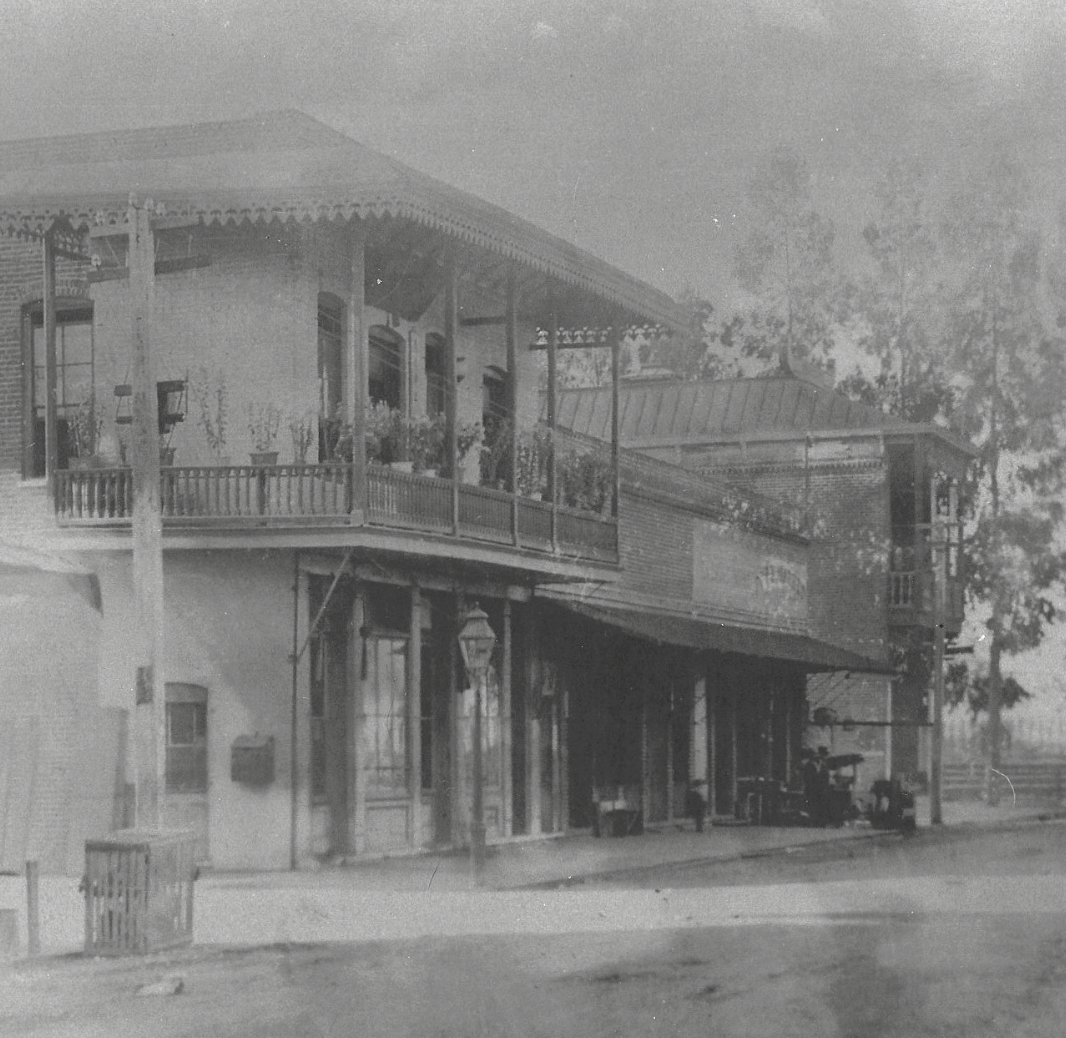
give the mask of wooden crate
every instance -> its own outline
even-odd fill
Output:
[[[82,886],[85,897],[85,954],[113,956],[146,953],[191,943],[193,932],[193,893],[195,877],[196,834],[192,832],[129,829],[86,842],[86,863]]]

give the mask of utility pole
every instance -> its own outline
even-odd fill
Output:
[[[128,211],[128,255],[131,326],[131,373],[132,395],[131,458],[133,486],[133,577],[136,636],[134,731],[135,761],[135,825],[140,828],[162,828],[165,787],[165,691],[160,675],[164,643],[164,610],[158,414],[158,401],[150,338],[153,306],[155,257],[150,204],[139,205],[135,196],[131,196]]]

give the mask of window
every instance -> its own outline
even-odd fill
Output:
[[[364,704],[366,720],[366,759],[369,794],[380,796],[402,796],[406,793],[407,777],[407,737],[405,713],[406,689],[407,639],[370,633],[366,641],[366,675]]]
[[[181,683],[166,683],[166,792],[171,793],[205,793],[208,786],[207,746],[207,690],[200,686]]]
[[[368,389],[369,400],[372,405],[382,403],[392,408],[400,409],[402,397],[402,368],[401,337],[390,329],[376,324],[369,329],[369,356]]]
[[[318,300],[317,368],[319,384],[319,461],[329,460],[334,456],[341,429],[340,411],[343,398],[343,368],[344,308],[340,301],[326,293],[319,293]]]
[[[431,417],[443,414],[446,408],[446,390],[447,386],[445,366],[445,339],[437,333],[428,333],[425,338],[426,414]]]
[[[77,411],[91,400],[94,382],[94,360],[92,307],[81,301],[72,304],[57,303],[56,351],[57,467],[64,470],[74,452],[73,435],[73,421]],[[27,452],[27,475],[45,476],[46,355],[43,322],[43,309],[39,303],[27,310],[28,350],[33,362],[27,366],[30,384],[27,396],[30,402],[32,441]]]

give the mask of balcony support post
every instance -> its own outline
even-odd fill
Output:
[[[508,488],[512,495],[511,512],[512,541],[516,548],[520,543],[517,468],[518,464],[518,384],[519,374],[517,360],[517,284],[516,269],[513,264],[508,267],[506,294],[506,346],[508,419],[510,423],[510,435],[508,467],[509,471]]]
[[[134,496],[132,529],[134,598],[139,629],[136,641],[135,714],[137,756],[135,795],[136,826],[161,828],[164,817],[165,775],[165,684],[159,672],[164,655],[164,614],[158,406],[150,337],[154,292],[154,240],[148,208],[131,199],[128,211],[129,241],[129,293],[132,317],[131,355],[132,409],[131,454]]]
[[[454,251],[450,249],[446,260],[444,329],[445,345],[445,378],[446,384],[445,401],[446,439],[445,449],[449,476],[451,480],[451,523],[453,535],[459,536],[459,483],[461,474],[459,470],[458,429],[457,331],[458,327],[457,300],[457,278]]]
[[[367,506],[367,478],[365,436],[365,422],[367,399],[368,344],[365,310],[365,262],[366,232],[362,222],[353,225],[351,236],[351,261],[346,339],[346,418],[352,430],[351,497],[349,511],[357,509],[364,513]]]
[[[929,771],[930,823],[936,825],[942,824],[942,759],[946,594],[949,516],[940,517],[937,513],[937,480],[935,474],[930,477],[929,489],[930,501],[930,534],[932,557],[934,636],[933,683],[930,699],[930,767]]]
[[[56,348],[57,328],[56,305],[56,270],[54,242],[52,232],[47,232],[42,240],[43,282],[42,302],[43,340],[45,355],[45,472],[53,497],[56,489],[56,471],[58,467],[57,418],[57,367]]]
[[[557,360],[558,338],[557,316],[553,302],[548,331],[547,356],[547,393],[546,416],[549,433],[549,454],[548,487],[551,505],[550,527],[552,552],[558,552],[558,465],[556,435],[557,421]]]
[[[612,490],[611,515],[617,523],[619,512],[620,490],[620,418],[619,414],[620,404],[620,371],[621,323],[619,318],[619,327],[611,330],[611,444]]]

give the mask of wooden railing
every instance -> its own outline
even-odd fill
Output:
[[[957,630],[963,618],[963,587],[960,575],[960,540],[956,525],[941,527],[939,532],[930,523],[894,529],[894,537],[907,540],[905,544],[894,543],[890,549],[888,583],[888,604],[898,622],[903,616],[920,623],[933,623],[937,574],[940,569],[939,560],[935,558],[933,539],[935,533],[943,539],[943,531],[950,531],[952,537],[938,541],[938,550],[947,552],[943,567],[946,572],[945,601],[945,621],[949,630]]]
[[[472,540],[489,541],[524,549],[612,561],[617,561],[617,524],[613,519],[512,495],[504,491],[376,466],[368,465],[366,502],[356,501],[350,467],[342,462],[310,465],[175,466],[161,469],[160,502],[164,526],[217,527],[247,526],[290,528],[311,525],[346,525],[364,520],[368,525],[418,530]],[[134,493],[130,468],[94,468],[56,473],[56,513],[61,526],[123,526],[132,522]]]
[[[1061,801],[1066,794],[1066,760],[1053,760],[1003,761],[999,767],[1000,775],[997,780],[1001,801],[1010,802],[1013,796],[1029,800]],[[986,790],[986,766],[982,761],[944,762],[942,789],[944,799],[978,799]]]

